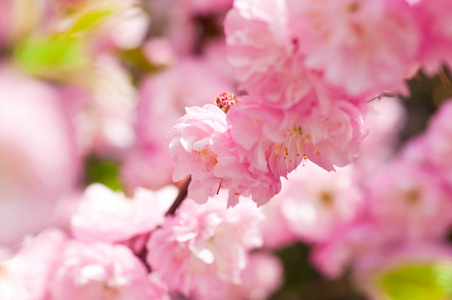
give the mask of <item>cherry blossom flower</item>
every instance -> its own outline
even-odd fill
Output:
[[[246,162],[241,162],[236,153],[232,150],[235,145],[230,136],[225,113],[215,105],[207,104],[202,107],[187,108],[187,114],[178,120],[168,135],[170,139],[170,152],[176,164],[173,175],[173,181],[183,180],[186,176],[191,175],[192,181],[188,189],[188,195],[198,203],[205,203],[209,196],[213,196],[223,187],[229,190],[228,206],[232,206],[237,203],[239,195],[247,196],[252,195],[255,202],[259,205],[267,202],[280,188],[280,180],[271,174],[259,171],[251,172]]]
[[[211,292],[206,295],[199,294],[195,295],[194,299],[199,300],[207,299],[216,300],[228,299],[247,300],[266,300],[282,283],[283,271],[281,262],[276,257],[264,252],[256,252],[250,254],[249,263],[242,273],[242,279],[240,284],[236,284],[232,283],[225,285],[223,289],[218,290],[214,293]]]
[[[405,0],[373,1],[350,0],[340,1],[329,0],[315,1],[298,1],[288,0],[288,10],[290,14],[290,26],[299,41],[300,52],[306,55],[306,67],[322,70],[327,81],[334,85],[343,87],[348,93],[355,95],[366,93],[377,93],[387,90],[406,91],[403,82],[405,75],[416,61],[421,37],[413,11]]]
[[[286,176],[307,158],[328,171],[334,170],[334,166],[345,166],[353,161],[359,153],[363,139],[367,136],[367,126],[364,106],[357,104],[353,104],[348,101],[342,100],[325,101],[319,102],[316,94],[311,93],[306,100],[289,109],[279,109],[267,106],[260,102],[248,99],[235,105],[227,115],[228,120],[231,124],[231,137],[246,151],[243,155],[247,157],[253,167],[265,172],[270,169],[276,176]]]
[[[248,262],[247,252],[251,249],[262,245],[262,239],[259,228],[259,223],[262,217],[259,209],[249,200],[242,199],[238,205],[233,208],[226,209],[226,193],[220,193],[219,197],[211,199],[205,204],[199,205],[189,199],[185,200],[175,216],[168,217],[160,229],[156,230],[151,236],[147,245],[148,250],[147,261],[153,270],[160,274],[163,281],[168,285],[169,289],[179,291],[188,297],[194,290],[204,294],[222,286],[226,283],[233,282],[239,284],[241,280],[241,274]]]
[[[87,243],[76,241],[69,241],[66,245],[62,253],[58,262],[49,288],[52,299],[87,299],[106,300],[112,298],[126,300],[135,300],[148,299],[155,294],[154,285],[149,279],[146,268],[136,256],[126,247],[122,245],[114,245],[103,243]]]
[[[79,157],[71,127],[60,105],[58,95],[54,89],[49,85],[27,77],[5,66],[0,73],[0,199],[0,222],[2,229],[0,233],[0,245],[11,246],[17,243],[28,233],[35,234],[46,227],[58,201],[63,201],[74,192],[79,166]]]
[[[397,232],[401,239],[416,240],[420,240],[444,237],[452,223],[452,215],[449,211],[452,209],[448,191],[443,188],[437,176],[414,165],[401,161],[396,161],[391,165],[381,170],[380,174],[370,183],[369,190],[369,213],[374,220],[380,224],[382,228],[391,227],[393,232]],[[426,223],[431,223],[434,222],[436,226],[425,226]]]
[[[452,57],[449,50],[452,45],[452,31],[450,28],[450,20],[449,16],[452,11],[452,3],[446,0],[442,0],[433,2],[423,0],[413,6],[416,13],[416,20],[419,24],[422,30],[422,36],[421,47],[419,51],[419,59],[422,64],[423,70],[432,75],[439,71],[443,64],[447,63],[448,67],[452,66]]]
[[[65,237],[63,233],[56,229],[46,229],[35,237],[27,236],[24,240],[20,248],[17,252],[7,249],[0,250],[0,298],[7,300],[48,300],[48,286],[55,262],[65,242]]]
[[[184,115],[186,106],[201,105],[213,102],[216,96],[222,91],[232,91],[232,85],[222,78],[214,75],[210,63],[204,60],[196,59],[185,59],[180,61],[175,65],[144,79],[139,87],[140,99],[137,109],[136,131],[137,135],[136,143],[126,157],[122,165],[121,176],[125,182],[128,190],[133,191],[133,189],[140,186],[154,189],[158,189],[171,182],[171,177],[173,170],[173,165],[169,163],[170,157],[168,153],[168,141],[166,135],[178,118]],[[154,172],[153,168],[158,168],[160,172]],[[144,167],[143,165],[154,167]]]
[[[234,69],[237,80],[241,83],[239,88],[257,97],[265,99],[272,103],[285,106],[289,106],[299,101],[311,88],[308,71],[304,67],[304,59],[297,52],[298,41],[294,40],[288,27],[288,14],[285,1],[268,1],[240,0],[234,2],[234,7],[228,14],[224,23],[227,45],[228,59]]]
[[[92,184],[86,189],[83,197],[78,206],[77,212],[72,216],[71,223],[71,229],[74,236],[78,239],[89,242],[101,241],[113,243],[124,242],[136,236],[148,233],[163,222],[166,207],[160,207],[159,198],[165,198],[174,199],[177,194],[177,188],[173,187],[156,192],[150,191],[143,188],[137,188],[133,197],[129,198],[120,192],[115,192],[100,184]]]
[[[335,229],[355,219],[362,206],[361,199],[362,195],[360,191],[353,180],[353,173],[351,167],[342,168],[330,173],[313,164],[308,163],[289,175],[289,180],[283,181],[283,187],[280,196],[280,209],[287,227],[300,239],[306,242],[313,243],[325,242],[330,238]]]

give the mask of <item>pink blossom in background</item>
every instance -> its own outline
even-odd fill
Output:
[[[263,213],[265,217],[261,224],[261,229],[263,237],[263,248],[272,250],[286,247],[296,242],[298,237],[289,229],[286,219],[281,209],[281,205],[284,198],[280,196],[285,194],[283,190],[280,194],[275,195],[270,201],[261,207]]]
[[[151,296],[156,294],[155,288],[159,287],[150,281],[144,264],[126,247],[122,245],[112,245],[104,243],[88,243],[76,241],[69,241],[62,252],[56,266],[49,289],[52,300],[67,299],[67,300],[78,299],[107,300],[112,298],[126,300],[139,300],[150,299]]]
[[[0,248],[0,298],[4,300],[48,300],[48,287],[55,263],[65,243],[65,237],[63,233],[56,229],[46,229],[38,235],[34,237],[28,236],[24,239],[20,248],[18,251],[9,250]]]
[[[439,108],[438,112],[430,120],[427,131],[424,138],[425,139],[424,146],[424,155],[423,159],[427,161],[430,167],[438,174],[437,176],[447,184],[450,192],[452,193],[452,122],[449,120],[452,112],[452,99],[447,99]]]
[[[367,115],[369,127],[369,134],[363,142],[362,149],[359,155],[353,164],[353,168],[355,168],[356,180],[363,184],[389,162],[394,155],[396,142],[401,129],[404,124],[406,117],[406,113],[402,105],[402,101],[396,98],[383,98],[373,100],[368,103],[369,111]]]
[[[167,189],[155,192],[141,188],[136,189],[133,197],[126,197],[122,192],[115,192],[103,185],[99,184],[93,184],[88,186],[78,206],[78,209],[72,217],[71,222],[71,231],[75,238],[85,241],[90,242],[100,241],[113,243],[124,242],[136,236],[147,234],[163,222],[164,217],[167,207],[162,207],[161,202],[161,198],[175,199],[178,193],[177,188]]]
[[[147,40],[143,45],[143,53],[149,62],[153,65],[158,67],[163,66],[170,66],[174,64],[177,59],[176,54],[173,48],[169,39],[164,37],[158,37]]]
[[[361,192],[353,180],[353,173],[351,167],[337,169],[336,172],[327,172],[321,168],[313,164],[307,163],[289,175],[288,180],[284,180],[282,191],[279,196],[281,214],[286,225],[291,232],[301,240],[310,243],[316,243],[325,242],[330,239],[335,229],[353,220],[361,209],[362,205],[361,200],[362,196]]]
[[[416,20],[421,27],[422,31],[422,39],[419,54],[419,59],[422,64],[423,70],[429,74],[432,75],[439,71],[443,64],[447,63],[448,67],[452,66],[452,57],[449,50],[452,46],[452,33],[450,16],[452,11],[452,3],[446,0],[434,1],[435,2],[423,0],[414,5],[414,9],[416,13]]]
[[[233,68],[229,63],[227,59],[227,45],[224,37],[220,37],[215,39],[209,40],[206,44],[203,51],[203,56],[207,63],[212,69],[215,74],[220,78],[231,84],[233,88],[223,92],[234,92],[236,89],[237,82],[234,76]]]
[[[388,241],[394,240],[394,235],[391,229],[385,228],[380,228],[375,222],[364,220],[361,217],[356,220],[338,228],[332,233],[330,238],[325,242],[315,246],[313,249],[310,259],[314,266],[325,276],[332,279],[340,276],[357,261],[370,254],[388,245]]]
[[[307,71],[304,67],[303,57],[297,53],[297,42],[293,40],[292,36],[288,28],[288,14],[285,1],[268,1],[240,0],[234,2],[234,8],[228,14],[224,23],[227,45],[228,59],[235,72],[236,78],[240,83],[239,89],[244,90],[255,96],[283,106],[290,106],[297,102],[308,93],[311,87]]]
[[[0,74],[0,200],[0,228],[0,245],[11,246],[18,242],[28,233],[37,233],[48,225],[48,219],[53,213],[56,203],[70,197],[74,190],[79,168],[79,158],[69,122],[60,106],[58,95],[51,86],[27,77],[3,65],[3,70]]]
[[[210,292],[205,295],[199,294],[193,298],[197,300],[202,300],[206,299],[213,300],[231,299],[238,300],[263,300],[268,299],[271,294],[281,286],[283,278],[283,267],[281,261],[273,255],[263,252],[250,253],[249,263],[241,275],[242,279],[241,283],[239,284],[230,283],[229,285],[225,285],[223,289],[219,290],[214,293]]]
[[[154,190],[156,190],[172,182],[172,176],[174,165],[169,160],[169,156],[167,144],[163,148],[163,142],[162,144],[150,145],[137,145],[131,149],[125,157],[121,165],[121,178],[124,184],[126,189],[130,194],[134,189],[142,186]]]
[[[327,81],[334,85],[343,87],[349,93],[355,95],[366,93],[378,93],[382,91],[393,90],[400,92],[406,91],[403,81],[412,64],[416,63],[420,40],[420,32],[413,11],[405,0],[396,0],[382,1],[378,0],[362,1],[347,0],[343,1],[326,0],[320,1],[298,1],[288,0],[289,20],[291,31],[295,33],[299,43],[300,52],[306,56],[306,66],[317,69],[322,70]]]
[[[369,200],[368,204],[370,216],[383,228],[389,228],[395,233],[399,235],[401,239],[414,240],[437,239],[445,236],[452,223],[450,193],[442,187],[441,183],[434,173],[427,172],[417,166],[399,161],[395,161],[394,163],[381,170],[378,176],[369,183]],[[436,226],[424,226],[433,222]]]
[[[147,245],[148,250],[147,261],[150,265],[152,270],[160,274],[162,279],[168,286],[170,290],[178,291],[187,296],[193,293],[207,294],[231,282],[239,284],[241,280],[241,274],[247,265],[248,259],[248,251],[262,245],[262,239],[259,227],[259,223],[262,217],[260,210],[248,199],[242,199],[238,205],[233,208],[226,209],[226,193],[221,193],[216,197],[211,199],[205,204],[199,205],[187,198],[178,211],[177,215],[168,217],[160,229],[156,230],[151,236]]]

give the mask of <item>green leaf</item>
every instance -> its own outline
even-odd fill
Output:
[[[109,161],[101,160],[93,157],[88,159],[85,168],[85,176],[86,184],[97,183],[101,183],[115,191],[122,191],[123,189],[119,179],[119,164],[114,161]]]
[[[32,38],[25,40],[15,53],[15,59],[18,64],[33,75],[39,75],[48,70],[72,70],[81,67],[85,61],[83,57],[83,45],[81,39],[63,36],[62,37],[44,38]]]
[[[449,263],[444,265],[411,265],[396,269],[386,273],[380,280],[380,285],[389,300],[444,300],[452,298],[452,267]]]
[[[103,9],[99,9],[90,11],[83,15],[77,20],[75,22],[71,29],[70,29],[68,33],[71,34],[75,34],[80,33],[86,31],[90,29],[99,23],[103,20],[112,15],[115,11],[113,8],[105,8]]]

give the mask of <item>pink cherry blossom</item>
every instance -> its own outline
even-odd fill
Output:
[[[234,69],[237,79],[240,83],[240,89],[244,90],[253,95],[284,106],[292,105],[309,92],[311,85],[308,72],[305,68],[303,57],[297,53],[297,41],[294,40],[288,27],[288,14],[285,1],[270,1],[240,0],[234,2],[234,7],[228,14],[225,20],[225,30],[228,54],[228,59]]]
[[[211,292],[229,282],[240,283],[240,277],[247,264],[247,252],[251,249],[262,245],[262,240],[259,228],[259,223],[262,216],[259,209],[249,200],[242,199],[238,205],[233,208],[226,209],[226,193],[220,193],[219,197],[211,199],[205,204],[199,205],[189,199],[185,200],[175,216],[168,217],[160,229],[156,230],[151,236],[147,245],[148,251],[147,261],[153,270],[160,274],[164,282],[168,285],[169,289],[178,291],[187,296],[196,291],[202,294]]]
[[[429,123],[427,131],[425,135],[425,158],[436,171],[438,175],[441,179],[446,181],[450,188],[452,188],[452,175],[450,170],[452,169],[452,126],[450,121],[450,117],[452,113],[452,99],[447,99],[440,107],[438,112],[433,116]]]
[[[420,25],[423,33],[422,37],[421,46],[419,53],[419,59],[422,64],[423,69],[429,74],[433,75],[438,72],[445,62],[449,67],[452,66],[452,57],[449,50],[452,45],[452,31],[450,28],[450,15],[452,11],[452,3],[446,0],[434,1],[436,2],[422,0],[414,6],[416,13],[416,20]]]
[[[313,243],[326,242],[331,236],[335,229],[353,220],[361,209],[362,204],[360,191],[353,180],[353,173],[351,167],[337,169],[336,172],[327,172],[316,165],[307,163],[289,175],[289,180],[284,180],[282,191],[279,196],[281,213],[288,228],[292,232],[300,239],[306,242]]]
[[[52,300],[63,299],[71,300],[79,299],[106,300],[112,298],[126,300],[137,300],[148,299],[155,294],[154,285],[148,277],[147,270],[140,260],[134,256],[132,252],[126,247],[122,245],[112,245],[104,243],[87,243],[76,241],[69,241],[66,245],[56,266],[52,281],[49,288]]]
[[[263,236],[264,243],[263,248],[272,250],[286,247],[294,243],[298,240],[296,235],[290,230],[287,223],[286,218],[283,214],[281,208],[281,206],[283,199],[280,194],[274,196],[269,202],[262,206],[262,211],[265,217],[261,224],[261,229]],[[284,185],[284,180],[282,180],[282,181]],[[282,189],[282,195],[284,192]]]
[[[371,101],[368,105],[369,109],[367,116],[369,124],[369,134],[363,142],[362,149],[353,166],[356,176],[356,180],[364,184],[370,178],[381,168],[388,163],[395,153],[395,147],[398,136],[406,119],[406,113],[402,105],[402,101],[396,98],[383,98]]]
[[[276,257],[264,252],[256,252],[250,254],[249,263],[242,273],[242,279],[240,284],[231,283],[224,286],[224,288],[213,293],[211,291],[207,295],[197,294],[193,299],[200,300],[220,300],[225,299],[248,300],[263,300],[268,299],[271,294],[280,287],[282,283],[283,271],[281,262]]]
[[[65,242],[65,238],[62,232],[56,229],[47,229],[35,237],[27,236],[24,240],[20,249],[16,252],[9,250],[0,251],[0,298],[7,300],[48,300],[48,287],[54,264]]]
[[[235,145],[230,135],[225,113],[215,105],[207,104],[202,107],[187,108],[187,114],[178,120],[168,135],[170,139],[170,152],[176,164],[173,175],[173,181],[183,180],[186,176],[191,175],[192,181],[188,189],[188,195],[198,203],[205,203],[208,197],[216,194],[220,189],[224,188],[229,190],[228,206],[232,206],[237,203],[239,195],[252,195],[255,202],[259,205],[266,203],[272,196],[279,192],[280,182],[278,178],[267,172],[250,170],[247,161],[242,162],[234,151]]]
[[[365,109],[362,104],[355,104],[345,100],[332,100],[319,93],[310,93],[306,99],[290,109],[280,109],[268,106],[256,100],[247,98],[233,107],[227,116],[231,126],[231,136],[245,151],[245,155],[253,167],[266,172],[270,169],[276,176],[285,176],[293,170],[307,158],[327,170],[334,170],[334,166],[344,166],[351,163],[359,153],[363,139],[367,134],[367,126],[365,114]]]
[[[136,236],[148,233],[162,223],[166,207],[160,207],[159,198],[165,197],[173,200],[177,194],[177,187],[170,190],[166,189],[159,193],[147,190],[143,188],[137,188],[132,198],[128,198],[122,192],[115,192],[100,184],[92,184],[86,189],[83,197],[78,206],[77,212],[72,216],[71,223],[71,229],[74,236],[78,239],[89,242],[100,241],[113,243],[124,242]]]
[[[347,269],[351,267],[355,262],[368,255],[387,245],[389,241],[397,240],[392,231],[381,228],[375,222],[358,219],[353,222],[337,228],[328,240],[314,247],[311,257],[311,261],[322,274],[328,278],[337,278]]]
[[[382,1],[378,0],[362,1],[349,0],[341,1],[330,0],[314,1],[301,1],[288,0],[288,7],[291,30],[295,33],[299,43],[300,52],[306,55],[306,66],[322,70],[327,81],[334,85],[343,87],[349,93],[356,95],[367,92],[376,93],[386,90],[395,90],[399,92],[406,90],[403,84],[405,75],[416,61],[420,40],[420,33],[412,10],[405,0],[390,0]]]
[[[61,108],[58,95],[54,89],[49,85],[27,77],[8,67],[3,66],[0,76],[0,196],[2,200],[0,204],[0,245],[11,246],[18,242],[28,233],[34,234],[45,228],[57,202],[64,201],[75,189],[75,182],[78,176],[79,158],[70,125]]]
[[[380,224],[382,228],[391,228],[392,231],[399,234],[401,238],[412,240],[419,240],[444,237],[452,224],[451,204],[449,197],[449,193],[443,187],[435,174],[425,171],[417,166],[400,161],[396,161],[391,165],[381,170],[380,174],[370,183],[369,192],[369,212],[376,222]],[[424,226],[428,223],[434,223],[436,226]]]

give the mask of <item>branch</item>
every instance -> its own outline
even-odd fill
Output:
[[[188,187],[191,181],[191,175],[181,187],[180,187],[178,196],[176,198],[171,206],[166,213],[165,216],[174,215],[177,209],[181,204],[186,197],[188,192]]]

